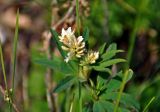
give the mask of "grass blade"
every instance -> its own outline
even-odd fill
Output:
[[[1,63],[3,75],[4,79],[5,85],[6,90],[8,90],[8,88],[6,76],[5,68],[3,55],[2,46],[1,39],[0,41],[0,53]],[[2,37],[1,31],[0,33],[0,37]]]
[[[124,73],[124,77],[122,82],[120,90],[118,94],[115,106],[114,111],[114,112],[118,112],[118,109],[121,97],[126,83],[127,79],[130,69],[128,70]]]
[[[145,107],[143,111],[143,112],[147,112],[147,110],[150,105],[155,99],[155,97],[152,97],[152,98]]]
[[[12,71],[13,69],[12,78],[12,90],[14,90],[14,83],[16,68],[16,59],[17,49],[18,37],[19,23],[19,10],[17,10],[16,21],[16,26],[15,30],[14,41],[13,52],[13,56],[12,61],[13,67]]]

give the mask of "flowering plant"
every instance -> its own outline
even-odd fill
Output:
[[[96,51],[88,49],[88,45],[89,31],[87,28],[84,31],[82,36],[76,37],[74,32],[70,27],[67,30],[63,29],[60,36],[55,30],[51,29],[52,37],[55,41],[60,52],[60,53],[64,59],[62,60],[58,57],[54,56],[54,58],[52,61],[48,60],[37,60],[37,63],[44,65],[59,71],[65,75],[57,84],[53,91],[54,93],[58,93],[59,97],[63,96],[63,101],[61,101],[61,105],[59,110],[69,112],[99,112],[130,112],[131,110],[135,111],[139,111],[139,105],[132,96],[126,93],[123,93],[124,86],[131,78],[133,74],[132,70],[127,70],[124,72],[121,70],[116,73],[112,71],[112,65],[119,63],[125,62],[125,60],[120,58],[114,58],[117,53],[123,52],[123,50],[117,50],[117,47],[115,43],[109,45],[108,47],[104,44]],[[59,94],[62,93],[64,94],[62,96]]]

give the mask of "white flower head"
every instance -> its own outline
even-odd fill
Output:
[[[80,65],[94,64],[99,57],[99,52],[96,52],[91,50],[91,51],[88,52],[83,61],[82,60]]]
[[[62,29],[61,36],[59,36],[60,42],[64,43],[64,44],[68,43],[71,39],[75,37],[74,33],[75,32],[71,30],[71,27],[69,27],[66,31],[63,27]]]
[[[59,38],[61,43],[62,41],[63,45],[64,46],[61,46],[63,50],[68,51],[67,56],[65,59],[65,62],[68,62],[71,58],[75,56],[75,57],[80,58],[84,55],[85,49],[85,42],[83,42],[83,38],[84,37],[80,36],[77,38],[75,37],[74,32],[75,31],[71,31],[71,27],[70,27],[66,30],[62,29],[61,37],[60,35]]]

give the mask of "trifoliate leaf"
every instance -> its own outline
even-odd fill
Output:
[[[108,67],[115,64],[122,62],[123,62],[127,61],[123,59],[114,59],[100,63],[100,66],[103,67]]]
[[[60,92],[70,87],[74,84],[75,78],[74,76],[66,76],[65,78],[60,81],[54,90],[54,92]]]
[[[117,50],[117,44],[116,43],[112,43],[112,45],[111,43],[107,49],[107,51],[113,50]]]
[[[108,51],[101,56],[102,60],[101,62],[103,62],[112,58],[117,54],[115,53],[119,53],[124,51],[122,50],[112,50]]]
[[[106,43],[104,43],[99,49],[99,53],[100,55],[104,53],[106,49]]]
[[[122,103],[125,107],[129,107],[134,109],[138,111],[140,109],[140,105],[139,104],[131,95],[124,93],[123,92],[121,98],[120,103]],[[100,96],[101,98],[101,99],[105,100],[109,100],[110,102],[110,100],[115,101],[116,100],[119,93],[117,92],[110,92],[106,90],[106,93]]]

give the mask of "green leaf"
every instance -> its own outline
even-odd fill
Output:
[[[116,55],[116,53],[119,53],[124,51],[122,50],[111,50],[109,51],[108,51],[101,56],[102,60],[102,62],[106,61],[106,60],[110,59]]]
[[[78,74],[78,62],[71,60],[67,63],[64,63],[70,66],[76,74],[77,72]]]
[[[113,50],[117,50],[117,46],[116,43],[112,43],[112,45],[111,43],[107,49],[107,51]]]
[[[17,49],[18,39],[19,35],[18,37],[19,22],[19,10],[17,11],[16,20],[16,26],[15,30],[14,41],[13,51],[13,55],[12,62],[13,67],[12,71],[13,69],[12,73],[13,71],[12,76],[12,89],[14,89],[14,81],[16,69],[16,59]]]
[[[121,59],[114,59],[100,63],[100,66],[103,67],[107,67],[121,62],[125,62],[127,60]]]
[[[133,71],[130,69],[129,68],[127,77],[126,82],[127,82],[131,79],[133,75]],[[116,76],[118,76],[122,78],[124,77],[124,75],[121,71],[121,73]]]
[[[91,108],[85,107],[84,107],[82,112],[91,112],[90,109]]]
[[[56,44],[58,49],[59,49],[60,52],[63,58],[65,58],[65,56],[66,56],[64,51],[63,51],[61,47],[62,45],[62,44],[59,40],[58,34],[54,29],[50,29],[51,35],[52,33],[52,38],[54,38]]]
[[[105,111],[106,112],[106,111],[109,112],[113,112],[114,110],[114,106],[116,105],[108,101],[102,100],[101,99],[100,103],[103,109],[104,107]],[[118,110],[118,112],[131,112],[129,110],[122,108],[119,107]]]
[[[69,73],[74,72],[75,74],[75,72],[69,65],[62,61],[60,61],[62,60],[55,57],[54,58],[53,60],[45,59],[35,59],[34,62],[38,64],[42,65],[46,67],[48,67],[55,70],[60,71],[58,72]]]
[[[104,85],[106,82],[106,80],[99,76],[97,78],[97,82],[96,89],[101,89]]]
[[[104,53],[106,49],[106,43],[104,43],[99,49],[99,53],[100,55]]]
[[[93,112],[105,112],[105,110],[104,109],[99,101],[95,101],[97,102],[94,102],[93,108]]]
[[[68,88],[72,85],[73,85],[74,81],[75,81],[75,77],[73,76],[66,76],[65,78],[60,81],[54,90],[54,92],[58,92],[57,93],[62,91]]]
[[[108,92],[110,92],[115,91],[119,89],[121,84],[121,81],[113,79],[106,85],[106,87]]]
[[[92,66],[92,67],[95,71],[106,72],[110,74],[111,76],[112,72],[109,68],[107,68],[99,66]]]
[[[128,71],[128,76],[126,82],[127,82],[131,79],[133,75],[133,72],[130,68]]]
[[[88,41],[89,35],[89,29],[86,27],[84,30],[83,35],[82,35],[84,39],[86,48],[88,49],[89,47]]]
[[[60,61],[56,60],[42,59],[35,59],[34,62],[41,65],[54,69],[58,70],[57,69],[59,70],[60,68],[59,69],[60,63]]]
[[[140,108],[139,104],[131,95],[124,93],[123,92],[120,100],[120,103],[124,104],[126,107],[131,107],[137,110],[137,112]],[[106,89],[106,93],[100,96],[102,100],[103,99],[104,100],[105,99],[106,100],[110,100],[115,101],[117,99],[118,93],[119,92],[111,92],[107,90]]]
[[[89,37],[89,30],[87,26],[84,30],[83,35],[82,35],[84,39],[85,42],[87,42]]]
[[[70,63],[66,63],[63,61],[61,62],[59,68],[60,66],[60,72],[62,72],[66,74],[69,73],[73,73],[73,74],[77,73],[77,70],[73,67],[72,67]]]
[[[114,107],[112,103],[110,102],[106,102],[108,101],[101,100],[101,104],[107,112],[113,112]]]

